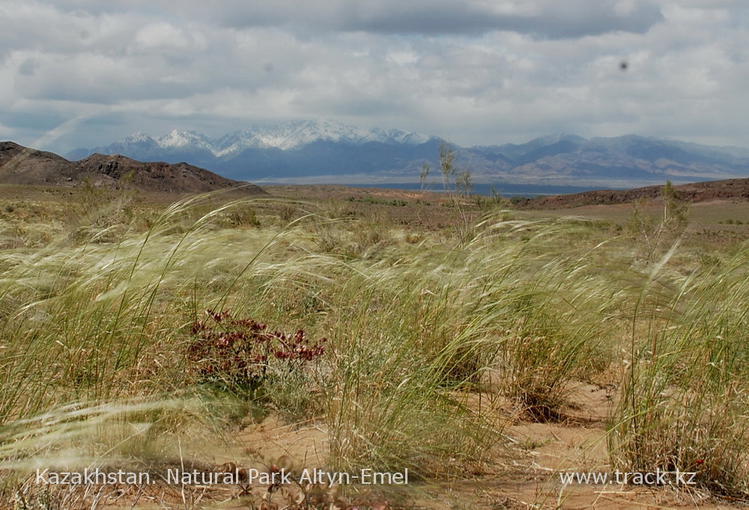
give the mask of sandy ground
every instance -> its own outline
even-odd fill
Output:
[[[529,508],[544,509],[720,509],[739,508],[738,502],[714,500],[695,490],[687,491],[661,487],[640,487],[629,485],[562,485],[559,474],[569,471],[608,472],[612,470],[608,459],[606,421],[617,397],[613,388],[577,383],[571,387],[570,405],[563,410],[567,420],[559,423],[534,423],[515,416],[504,405],[502,411],[510,419],[496,450],[496,456],[481,473],[469,473],[462,479],[432,483],[413,483],[402,490],[363,491],[356,506],[348,498],[349,507],[341,506],[336,508],[403,508],[453,510],[484,509],[488,510]],[[245,427],[233,438],[241,450],[216,450],[210,464],[215,466],[236,464],[268,470],[275,464],[292,469],[320,467],[325,465],[328,454],[327,432],[322,425],[314,423],[288,425],[273,416]],[[178,487],[161,487],[138,491],[132,489],[100,498],[100,506],[110,508],[212,508],[249,509],[253,508],[282,509],[301,494],[294,488],[274,493],[272,499],[278,506],[261,506],[258,502],[267,491],[265,486],[222,486],[218,487],[200,487],[183,490]],[[507,451],[506,443],[514,445]]]

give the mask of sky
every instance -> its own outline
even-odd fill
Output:
[[[443,137],[462,145],[523,142],[535,137],[562,132],[591,136],[614,136],[631,133],[721,145],[749,146],[749,3],[744,0],[306,0],[228,0],[215,2],[148,0],[0,0],[0,138],[59,152],[109,143],[137,131],[160,135],[174,128],[191,129],[214,136],[252,125],[286,120],[325,119],[366,127],[399,128]]]

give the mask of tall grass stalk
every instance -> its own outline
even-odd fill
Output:
[[[749,253],[745,248],[723,267],[705,269],[684,279],[669,298],[656,302],[651,310],[641,310],[648,327],[634,328],[634,356],[625,381],[624,393],[613,420],[610,448],[614,465],[630,471],[675,470],[698,473],[696,480],[701,486],[719,494],[747,496],[748,492],[749,456],[747,450],[749,405],[748,350],[746,345],[747,307],[749,300],[749,282],[746,277]]]

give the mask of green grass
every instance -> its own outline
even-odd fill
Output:
[[[0,252],[0,468],[18,473],[9,478],[2,497],[10,498],[28,467],[58,458],[75,466],[123,462],[153,464],[185,453],[177,448],[177,437],[205,437],[209,429],[228,437],[244,417],[276,413],[290,421],[314,421],[325,430],[330,444],[330,466],[342,468],[410,469],[420,480],[450,478],[496,458],[508,417],[500,402],[507,402],[533,421],[564,420],[570,383],[607,378],[621,370],[622,400],[611,422],[610,451],[614,465],[631,471],[699,467],[701,485],[717,493],[746,496],[747,362],[747,247],[695,257],[702,247],[682,246],[650,262],[641,258],[636,237],[608,225],[578,218],[520,219],[506,211],[490,211],[468,225],[466,221],[482,212],[455,210],[457,228],[425,229],[370,213],[347,215],[346,200],[324,204],[245,199],[217,206],[214,197],[196,197],[162,208],[128,208],[128,201],[111,205],[119,214],[106,217],[91,210],[39,246],[8,246]],[[273,358],[251,389],[208,382],[188,353],[195,338],[190,327],[208,308],[259,321],[278,331],[304,330],[310,338],[328,338],[325,356],[295,368]]]
[[[654,467],[670,471],[697,472],[696,482],[718,494],[740,496],[748,494],[749,456],[746,449],[749,378],[749,349],[746,343],[749,295],[747,272],[749,265],[749,250],[742,250],[718,268],[708,267],[672,283],[672,288],[654,297],[648,295],[652,288],[660,284],[661,275],[654,271],[649,286],[643,289],[641,314],[646,328],[642,335],[633,334],[631,344],[633,362],[624,381],[624,395],[615,414],[610,444],[613,459],[616,465],[627,471],[652,471]]]

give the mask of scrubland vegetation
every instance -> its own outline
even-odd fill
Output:
[[[605,435],[612,467],[627,471],[694,470],[701,494],[742,499],[749,495],[749,450],[746,446],[749,415],[749,316],[749,246],[736,242],[713,249],[684,233],[688,212],[672,197],[667,197],[662,216],[645,220],[638,211],[627,226],[572,217],[539,218],[512,211],[502,199],[475,202],[467,198],[293,200],[286,198],[226,200],[220,194],[186,199],[169,205],[145,204],[125,195],[103,197],[89,189],[63,206],[53,201],[6,201],[3,210],[3,249],[0,253],[0,505],[21,508],[70,508],[91,505],[68,494],[44,492],[28,480],[36,467],[114,466],[156,470],[175,464],[215,462],[217,448],[237,452],[236,432],[273,414],[287,424],[313,423],[327,440],[326,468],[410,470],[414,484],[477,477],[511,464],[518,451],[505,429],[511,421],[565,422],[572,383],[613,386],[615,396]],[[209,505],[183,499],[179,507]]]

